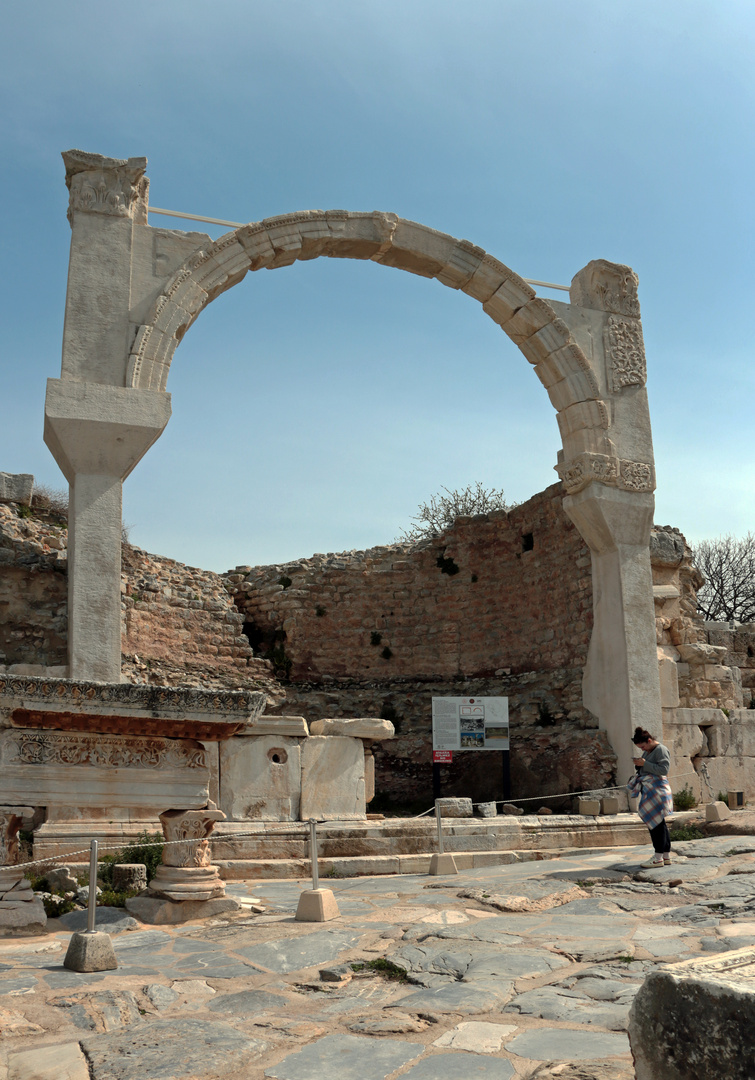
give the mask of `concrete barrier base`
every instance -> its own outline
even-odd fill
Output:
[[[436,854],[431,855],[429,875],[452,875],[458,873],[455,859],[453,854]]]
[[[90,932],[76,932],[72,934],[63,963],[64,967],[70,970],[78,972],[92,972],[114,970],[118,968],[118,963],[109,934],[101,931]]]
[[[296,921],[324,922],[340,917],[340,912],[332,890],[323,888],[305,890],[300,896],[295,917]]]

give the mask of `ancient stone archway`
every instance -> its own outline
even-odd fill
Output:
[[[596,622],[584,682],[585,703],[609,734],[623,771],[630,770],[629,733],[634,722],[661,732],[661,713],[648,542],[653,510],[654,470],[636,277],[629,268],[603,261],[592,262],[573,278],[569,304],[543,300],[518,274],[474,245],[390,214],[313,210],[240,226],[214,242],[202,234],[152,228],[148,223],[146,159],[119,160],[73,151],[64,154],[72,236],[61,379],[48,381],[44,437],[70,484],[69,653],[71,678],[118,681],[120,677],[120,531],[122,482],[161,433],[171,415],[167,379],[174,350],[195,319],[211,301],[256,269],[273,269],[323,256],[369,260],[440,281],[475,298],[532,364],[556,411],[562,440],[556,468],[566,487],[564,507],[591,549]]]

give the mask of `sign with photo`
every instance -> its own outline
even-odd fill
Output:
[[[476,750],[509,750],[508,697],[432,697],[433,751]]]

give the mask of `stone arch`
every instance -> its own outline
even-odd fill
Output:
[[[565,486],[564,508],[591,550],[594,626],[583,684],[584,702],[610,736],[622,776],[632,773],[629,735],[637,723],[663,736],[649,549],[655,480],[637,280],[630,268],[602,260],[591,262],[572,278],[569,304],[543,300],[520,276],[477,246],[391,214],[309,210],[238,227],[213,243],[201,234],[154,229],[149,224],[146,158],[113,159],[77,151],[64,152],[72,233],[61,378],[48,380],[44,438],[70,485],[69,582],[69,673],[72,678],[118,683],[120,676],[120,554],[122,482],[163,431],[171,415],[167,379],[174,350],[198,315],[214,298],[241,281],[250,270],[273,269],[322,256],[370,260],[430,278],[473,297],[519,348],[545,387],[556,412],[563,445],[556,468]]]
[[[556,410],[562,435],[582,433],[579,450],[605,455],[612,453],[605,433],[609,425],[609,410],[601,398],[596,375],[565,322],[518,274],[476,245],[385,212],[310,211],[273,217],[235,229],[203,249],[196,251],[174,272],[155,301],[145,322],[138,326],[127,364],[126,386],[137,389],[165,391],[174,351],[201,311],[219,295],[240,282],[250,270],[274,269],[321,257],[369,260],[435,280],[477,299],[486,314],[506,333],[534,368]]]

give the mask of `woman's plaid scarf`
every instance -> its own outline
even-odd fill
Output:
[[[652,829],[661,823],[667,817],[673,814],[673,799],[671,789],[667,778],[646,773],[633,775],[626,785],[631,798],[639,797],[638,814],[648,829]]]

